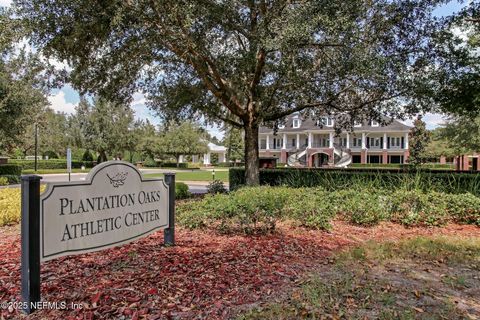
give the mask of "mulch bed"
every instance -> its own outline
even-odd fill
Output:
[[[331,253],[367,240],[392,240],[421,235],[480,236],[480,228],[473,226],[449,225],[442,228],[406,228],[390,223],[383,223],[375,227],[365,228],[350,225],[342,221],[335,221],[331,232],[307,230],[280,225],[276,234],[259,236],[221,235],[208,231],[191,231],[179,228],[176,232],[176,247],[163,247],[163,233],[159,232],[148,237],[130,244],[99,252],[56,259],[42,264],[42,300],[49,302],[64,302],[82,305],[82,309],[48,309],[40,310],[27,317],[18,310],[1,310],[0,319],[26,318],[31,319],[188,319],[195,318],[224,319],[232,316],[242,307],[265,299],[289,288],[317,266],[326,262]],[[19,226],[0,228],[0,302],[20,302],[20,247]]]

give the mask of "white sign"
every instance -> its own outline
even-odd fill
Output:
[[[72,164],[71,149],[69,148],[67,148],[67,172],[70,173],[72,172]]]
[[[130,163],[119,161],[109,161],[96,166],[88,175],[85,181],[80,182],[58,183],[49,184],[46,191],[40,197],[40,245],[41,261],[46,261],[58,257],[101,250],[130,242],[158,230],[168,228],[169,196],[169,188],[162,179],[142,179],[141,173]]]

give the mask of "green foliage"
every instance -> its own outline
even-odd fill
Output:
[[[147,157],[143,163],[143,166],[148,167],[157,167],[158,165],[156,161],[152,158],[151,157]]]
[[[3,164],[1,165],[0,166],[0,175],[14,175],[19,176],[21,175],[22,167],[18,165],[14,164]],[[14,160],[9,160],[9,162],[12,162]]]
[[[108,99],[127,101],[138,90],[144,91],[150,107],[164,119],[202,119],[208,122],[225,121],[244,130],[249,185],[258,184],[258,124],[265,123],[274,126],[286,116],[296,111],[325,113],[336,112],[349,115],[336,125],[350,128],[355,120],[367,116],[382,120],[382,115],[397,118],[405,113],[416,113],[419,108],[431,108],[431,104],[421,105],[414,100],[426,90],[417,84],[427,66],[432,64],[431,39],[438,23],[431,14],[438,1],[411,0],[373,1],[354,0],[325,2],[320,5],[317,1],[195,1],[87,1],[67,1],[26,0],[16,2],[15,15],[27,21],[32,33],[31,39],[35,47],[44,54],[68,60],[72,68],[70,79],[74,87],[86,92],[97,92]],[[155,32],[150,28],[144,26],[155,26]],[[405,107],[397,108],[401,102]]]
[[[282,185],[294,187],[311,187],[320,186],[328,190],[340,190],[353,187],[357,188],[364,187],[393,190],[397,189],[410,190],[434,191],[450,193],[464,193],[469,192],[475,195],[480,195],[480,174],[476,173],[459,173],[451,171],[433,170],[414,170],[360,169],[312,169],[279,168],[275,169],[260,169],[260,183],[263,185],[280,186]],[[230,190],[235,190],[245,184],[245,170],[242,168],[230,168],[229,173]]]
[[[50,160],[37,160],[37,169],[67,169],[67,164],[66,159],[54,159]],[[34,160],[9,160],[9,163],[19,166],[24,170],[34,170]],[[72,161],[72,168],[78,169],[84,166],[87,168],[93,168],[93,162],[81,161]]]
[[[414,122],[414,126],[411,130],[409,134],[409,145],[410,155],[408,159],[408,163],[414,166],[418,166],[425,161],[425,149],[431,139],[431,134],[426,128],[426,124],[419,115]]]
[[[0,176],[0,186],[5,186],[9,184],[8,178],[3,176]]]
[[[189,155],[202,154],[207,152],[207,143],[202,138],[202,132],[198,126],[191,122],[184,122],[179,124],[171,122],[166,130],[160,138],[159,147],[159,152],[162,154],[173,155],[176,159],[178,164],[180,155]]]
[[[48,151],[43,152],[42,156],[45,158],[52,159],[57,159],[59,158],[58,154],[53,151],[50,150]]]
[[[244,159],[244,141],[242,131],[238,128],[230,126],[225,130],[225,135],[223,139],[223,144],[227,149],[227,161],[235,163]]]
[[[82,161],[94,162],[94,158],[91,152],[87,149],[82,156]]]
[[[175,185],[175,193],[176,199],[185,199],[190,197],[191,195],[189,191],[188,185],[182,182],[176,182]]]
[[[468,116],[457,116],[450,118],[446,125],[439,130],[439,134],[442,139],[446,140],[447,144],[456,151],[456,154],[462,154],[480,151],[480,116],[474,117],[466,115]]]
[[[361,226],[371,226],[377,224],[381,221],[390,221],[402,224],[406,226],[442,226],[449,222],[480,225],[480,198],[469,194],[449,194],[437,192],[406,191],[400,190],[393,192],[371,188],[366,188],[332,191],[327,191],[322,188],[253,187],[240,189],[227,195],[220,194],[207,196],[202,200],[187,203],[178,207],[179,219],[180,224],[190,228],[211,227],[222,232],[232,232],[241,231],[249,233],[273,231],[278,220],[288,220],[299,226],[315,229],[328,230],[332,219],[341,218]]]
[[[18,175],[2,175],[0,176],[8,180],[7,181],[9,185],[14,184],[19,184],[20,182],[20,176]]]
[[[208,184],[207,188],[207,192],[211,194],[226,193],[227,191],[227,190],[223,182],[219,180],[215,180]]]

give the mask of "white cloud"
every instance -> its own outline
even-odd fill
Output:
[[[10,6],[10,5],[12,1],[13,0],[0,0],[0,7],[6,7]]]
[[[139,92],[135,92],[133,96],[133,100],[131,104],[132,107],[137,106],[142,106],[146,104],[146,100],[145,95]]]
[[[75,112],[75,106],[77,105],[66,101],[65,98],[65,93],[62,91],[60,91],[54,95],[48,97],[48,101],[50,102],[50,107],[54,110],[58,112],[64,112],[70,114],[76,113]]]
[[[422,120],[426,123],[427,129],[434,129],[438,127],[446,122],[446,118],[445,115],[440,114],[436,113],[426,113],[422,118]],[[413,122],[416,117],[411,118],[405,121],[402,121],[404,124],[412,126]]]

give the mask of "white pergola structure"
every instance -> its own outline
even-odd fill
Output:
[[[218,154],[218,159],[219,163],[223,163],[226,162],[226,156],[227,148],[223,146],[220,146],[210,142],[209,144],[208,142],[208,151],[203,157],[203,161],[204,165],[210,165],[211,163],[211,154]]]
[[[206,165],[210,165],[211,163],[211,154],[218,154],[218,162],[221,163],[226,162],[226,158],[227,148],[223,146],[220,146],[210,142],[207,146],[208,148],[208,152],[203,155],[203,164]],[[200,160],[198,155],[192,155],[192,162],[195,163],[199,162]],[[184,161],[184,157],[182,154],[179,158],[179,163],[183,163]]]

